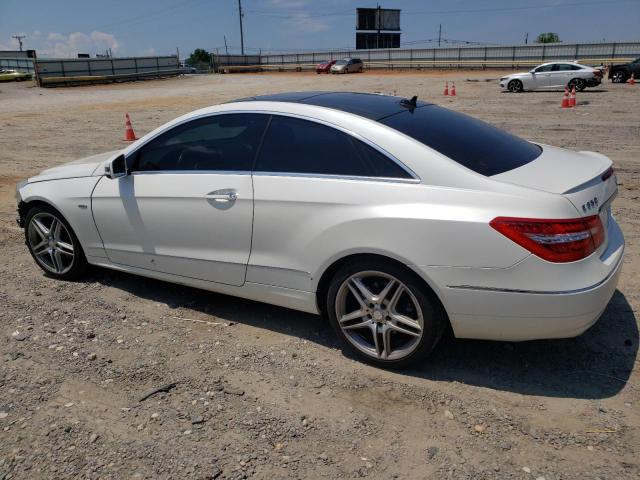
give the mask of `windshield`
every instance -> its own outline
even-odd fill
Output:
[[[338,60],[336,63],[336,65],[346,65],[347,63],[347,61],[345,60]]]
[[[472,117],[433,105],[427,105],[388,116],[380,120],[380,122],[409,136],[460,164],[476,172],[486,176],[496,175],[522,166],[532,161],[542,153],[541,147]]]

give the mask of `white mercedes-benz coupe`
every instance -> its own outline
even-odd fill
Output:
[[[19,224],[24,227],[27,246],[37,264],[52,278],[75,279],[91,264],[326,316],[346,346],[368,361],[383,366],[401,366],[426,357],[449,326],[457,337],[516,341],[577,336],[597,321],[616,289],[625,244],[621,230],[611,214],[611,203],[618,190],[610,159],[598,153],[572,151],[529,142],[470,117],[419,100],[373,94],[334,92],[300,92],[249,98],[198,110],[167,123],[125,148],[46,170],[17,186]]]

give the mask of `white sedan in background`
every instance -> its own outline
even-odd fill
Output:
[[[516,93],[524,91],[560,89],[575,87],[576,91],[581,91],[588,87],[594,87],[600,85],[602,78],[602,71],[598,68],[594,68],[586,66],[573,62],[553,62],[540,65],[527,72],[513,74],[500,78],[499,83],[502,90],[507,90]]]
[[[427,103],[383,95],[337,92],[303,92],[256,97],[194,111],[156,129],[122,151],[107,153],[50,169],[17,185],[19,224],[24,227],[27,246],[37,264],[50,276],[64,280],[79,277],[90,264],[327,316],[344,345],[368,361],[381,366],[401,366],[424,359],[449,327],[457,337],[514,341],[577,336],[597,321],[617,287],[625,240],[609,208],[618,188],[610,159],[598,153],[572,151],[531,143],[470,117]]]

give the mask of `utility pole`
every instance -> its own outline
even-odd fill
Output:
[[[528,32],[526,32],[525,41],[525,42],[523,43],[528,44]]]
[[[442,46],[441,45],[441,38],[442,30],[442,26],[443,25],[439,24],[439,28],[438,41],[438,47]]]
[[[244,49],[243,28],[243,13],[241,4],[241,0],[238,0],[239,19],[240,27],[240,31],[241,49],[241,53],[244,57]]]
[[[225,51],[226,55],[229,55],[228,50],[226,35],[222,36],[224,37]]]
[[[380,12],[381,14],[381,8],[379,4],[377,4],[377,8],[376,25],[377,29],[376,46],[377,49],[381,48],[380,43],[380,35],[381,35],[380,31],[381,17]]]
[[[27,35],[13,35],[12,38],[16,39],[19,43],[20,52],[21,51],[23,51],[23,44],[22,40],[27,37],[25,36]]]

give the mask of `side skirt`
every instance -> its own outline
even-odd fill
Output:
[[[92,265],[142,276],[214,292],[266,303],[318,315],[315,293],[275,286],[249,282],[240,287],[201,280],[134,267],[125,266],[111,263],[107,258],[88,256],[87,261]]]

